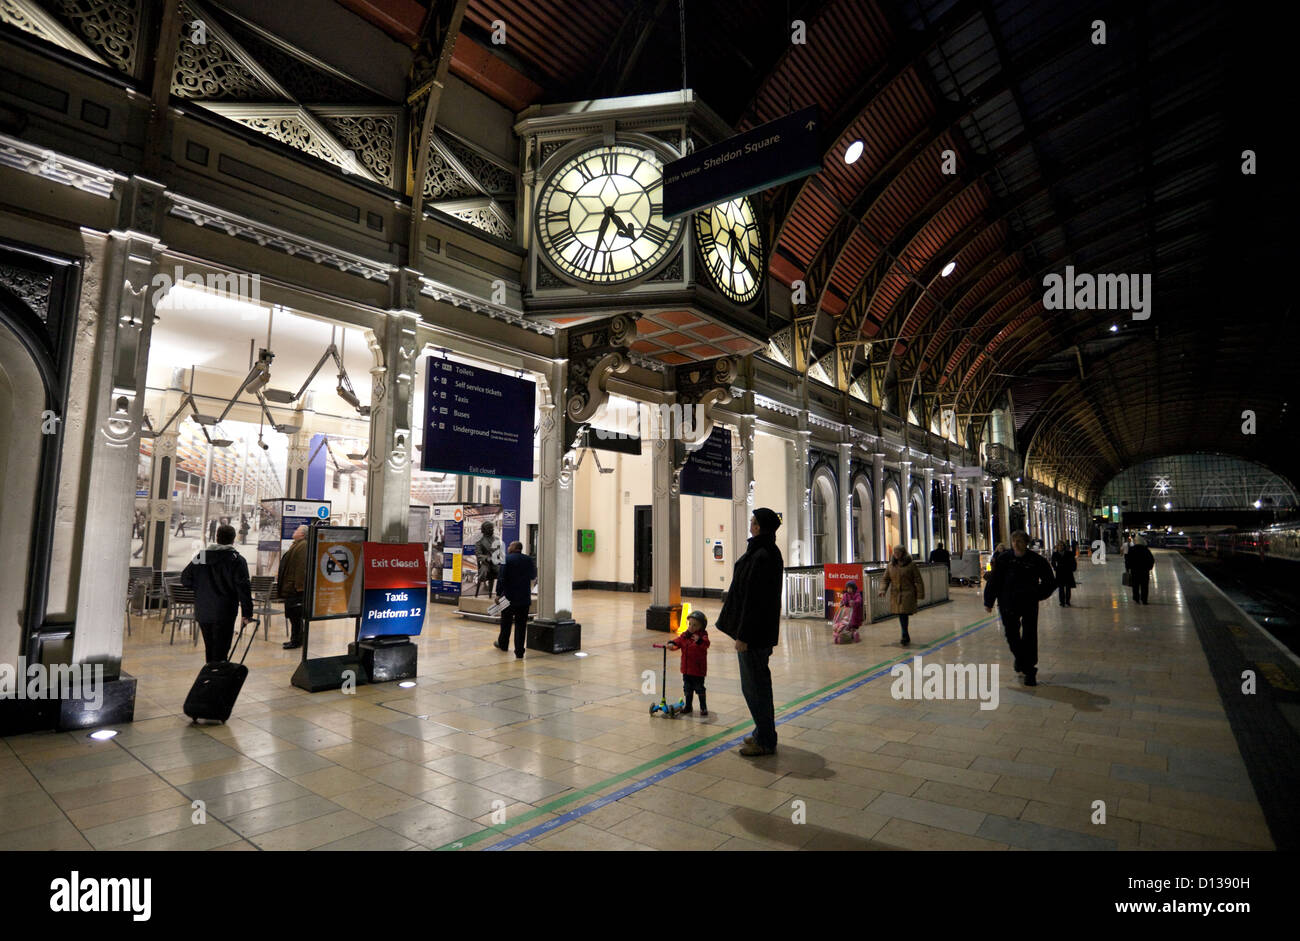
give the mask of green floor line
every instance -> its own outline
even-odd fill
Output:
[[[575,791],[548,804],[527,811],[508,823],[490,827],[439,847],[435,851],[451,851],[466,848],[492,836],[505,836],[507,832],[578,799],[586,797],[599,797],[601,792],[693,751],[705,747],[753,725],[751,720],[738,724],[704,739],[693,742],[598,783]],[[913,655],[913,651],[907,651],[795,699],[774,710],[777,717],[807,701],[825,694],[836,688],[851,683],[884,667]],[[995,619],[997,615],[990,615],[934,639],[918,649],[922,650],[982,623]]]

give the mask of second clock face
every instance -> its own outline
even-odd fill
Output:
[[[576,280],[594,284],[621,284],[645,275],[670,253],[681,231],[680,219],[668,224],[662,217],[662,165],[654,152],[620,144],[591,150],[572,158],[548,179],[539,198],[537,228],[540,247],[554,266]]]
[[[695,232],[706,269],[716,287],[731,300],[740,304],[749,304],[757,298],[762,282],[761,274],[764,263],[761,236],[753,208],[748,198],[742,197],[700,210],[695,214]]]

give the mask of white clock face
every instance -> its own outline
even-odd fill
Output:
[[[653,152],[622,144],[590,150],[571,159],[548,179],[538,202],[537,227],[540,248],[555,267],[575,280],[596,284],[621,284],[647,274],[672,251],[682,228],[680,220],[669,223],[662,218],[662,164]]]
[[[761,235],[752,205],[747,197],[737,199],[700,210],[695,214],[695,231],[705,266],[713,283],[723,294],[736,303],[747,304],[755,300],[761,288],[764,259]]]

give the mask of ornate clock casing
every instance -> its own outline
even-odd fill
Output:
[[[517,214],[526,260],[524,303],[529,318],[547,319],[567,329],[621,314],[633,315],[637,326],[628,350],[639,361],[654,360],[660,366],[743,354],[762,347],[770,330],[766,310],[765,238],[754,200],[738,200],[669,222],[662,218],[662,175],[664,166],[691,150],[731,137],[735,132],[688,91],[532,107],[521,113],[514,128],[520,142],[521,183]]]

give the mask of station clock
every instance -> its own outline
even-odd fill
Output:
[[[748,305],[756,299],[761,289],[764,258],[761,235],[752,203],[746,196],[699,210],[694,217],[696,239],[709,280],[718,291],[737,304]]]
[[[653,150],[623,144],[591,148],[566,161],[545,181],[538,200],[536,226],[541,254],[558,273],[585,285],[622,286],[645,276],[666,260],[677,244],[683,227],[681,221],[666,222],[662,216],[662,162]]]

